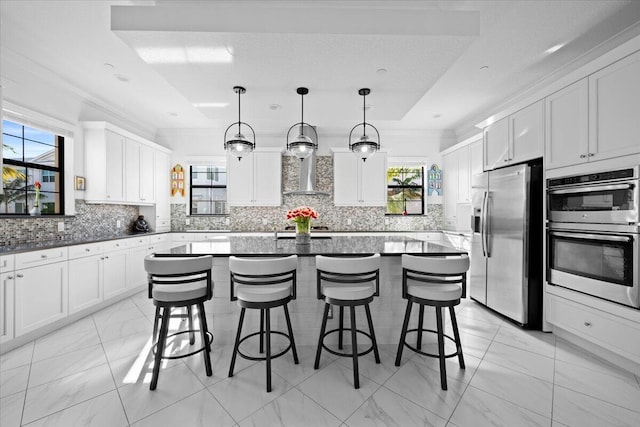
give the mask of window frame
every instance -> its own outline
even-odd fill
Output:
[[[188,216],[203,217],[221,217],[229,215],[228,208],[228,200],[225,200],[226,208],[224,213],[193,213],[193,208],[194,204],[193,195],[194,194],[193,189],[203,188],[208,189],[223,189],[228,190],[228,185],[193,185],[193,167],[203,167],[212,168],[219,167],[219,165],[207,164],[189,164],[189,211]],[[207,177],[209,174],[213,174],[216,172],[207,170]],[[227,174],[228,179],[228,171],[225,164],[225,174]]]
[[[386,172],[388,177],[389,170],[394,168],[407,169],[421,169],[421,185],[414,184],[412,185],[390,185],[387,181],[387,195],[390,189],[399,189],[403,190],[403,203],[407,200],[404,196],[404,189],[420,189],[422,195],[420,199],[421,203],[420,202],[421,209],[420,213],[409,213],[405,214],[401,213],[392,213],[388,212],[389,201],[387,196],[387,203],[385,206],[385,216],[420,216],[425,215],[425,203],[426,199],[425,192],[425,166],[423,165],[396,164],[392,166],[387,166]]]
[[[1,212],[0,216],[7,216],[24,217],[29,216],[29,202],[29,193],[34,192],[29,190],[28,180],[29,174],[29,170],[35,170],[52,172],[57,173],[59,178],[58,185],[59,191],[53,193],[58,194],[59,204],[59,212],[40,212],[44,216],[65,216],[65,143],[66,137],[59,133],[43,129],[35,125],[27,125],[21,122],[2,117],[1,120],[18,125],[22,128],[22,136],[18,136],[9,134],[4,131],[4,126],[2,126],[2,141],[4,141],[4,135],[20,139],[23,147],[23,151],[22,160],[8,159],[0,155],[1,163],[3,164],[25,169],[27,180],[24,188],[25,202],[25,212],[19,213]],[[36,141],[25,137],[25,127],[28,127],[52,134],[57,145],[57,162],[58,166],[52,166],[36,163],[24,161],[24,148],[25,140],[40,143],[40,141]],[[5,193],[3,180],[3,194]],[[41,198],[41,204],[45,203]]]

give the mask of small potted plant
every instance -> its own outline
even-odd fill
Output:
[[[318,215],[316,211],[310,207],[306,206],[307,207],[299,207],[292,209],[287,212],[286,219],[293,221],[296,225],[296,244],[310,244],[310,238],[311,220],[317,219]]]

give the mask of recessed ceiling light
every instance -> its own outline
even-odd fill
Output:
[[[116,79],[120,81],[125,83],[129,82],[129,78],[124,75],[120,74],[115,74]]]
[[[376,73],[379,75],[383,75],[387,73],[387,69],[383,68],[381,68],[377,70],[376,69]]]
[[[432,117],[435,119],[440,118],[441,116],[441,114],[434,114]]]
[[[478,69],[483,70],[488,70],[489,68],[489,66],[485,65],[482,66]]]
[[[115,68],[113,64],[109,63],[104,63],[103,65],[106,67],[104,68],[111,69]]]
[[[559,43],[561,44],[557,44],[546,50],[545,53],[550,54],[555,52],[559,50],[563,47],[564,47],[565,43]]]
[[[229,104],[228,103],[214,102],[202,102],[200,103],[193,103],[193,106],[197,108],[223,108],[228,106]]]
[[[270,104],[268,107],[270,110],[275,111],[279,110],[283,107],[279,104]]]

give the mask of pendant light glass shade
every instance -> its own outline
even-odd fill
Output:
[[[380,138],[378,130],[373,125],[366,123],[366,106],[365,102],[366,96],[370,93],[370,89],[366,88],[362,88],[358,92],[363,98],[363,122],[358,124],[353,127],[349,135],[349,149],[364,161],[376,153],[380,148]],[[353,138],[353,131],[361,127],[363,134],[355,140]],[[371,130],[375,131],[375,136],[371,137],[372,133]],[[367,135],[367,127],[370,131],[371,134]]]
[[[232,89],[238,94],[238,122],[232,124],[226,129],[224,137],[225,140],[224,145],[225,150],[230,154],[237,157],[240,162],[242,157],[254,150],[255,146],[255,134],[252,127],[246,123],[241,121],[240,116],[240,95],[245,93],[246,89],[244,87],[236,86]],[[250,130],[253,136],[253,141],[249,140],[242,132],[242,126],[244,126]],[[230,128],[237,126],[237,132],[231,138],[227,138]]]
[[[304,95],[308,94],[308,89],[300,86],[296,91],[301,97],[302,102],[301,117],[301,122],[294,124],[289,130],[287,134],[287,150],[298,158],[302,160],[310,156],[313,152],[317,150],[317,142],[315,142],[308,136],[304,134],[305,129],[310,129],[315,135],[315,140],[318,141],[317,133],[313,127],[307,123],[304,122]],[[298,126],[299,132],[295,138],[290,138],[291,131]]]

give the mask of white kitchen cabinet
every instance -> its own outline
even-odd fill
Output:
[[[588,159],[593,161],[640,153],[640,52],[637,52],[612,64],[589,76],[589,146]]]
[[[443,191],[443,206],[444,212],[445,228],[454,230],[456,221],[456,208],[458,201],[458,159],[455,151],[442,156]]]
[[[549,169],[572,165],[588,161],[588,125],[589,121],[588,112],[589,85],[586,77],[545,98],[545,168]]]
[[[168,154],[160,151],[156,151],[154,159],[155,191],[155,222],[154,227],[155,231],[169,231],[171,227],[170,222],[170,159]]]
[[[481,139],[475,142],[474,142],[469,145],[470,161],[470,181],[474,175],[479,174],[483,172],[483,142]]]
[[[0,344],[1,344],[14,338],[14,300],[15,278],[15,271],[2,270],[5,272],[0,273]]]
[[[257,150],[239,160],[231,155],[227,157],[228,182],[227,187],[227,201],[230,206],[280,206],[282,202],[282,186],[281,182],[282,166],[282,154],[280,150]]]
[[[105,242],[103,247],[102,266],[103,299],[106,300],[118,295],[127,290],[127,276],[126,272],[128,253],[128,239]]]
[[[468,207],[471,201],[471,174],[472,166],[471,164],[472,156],[471,146],[467,145],[442,155],[443,163],[443,175],[444,221],[445,229],[462,231],[467,229],[466,207]],[[476,161],[481,160],[476,157]]]
[[[334,206],[386,206],[387,185],[386,181],[387,161],[386,153],[379,152],[364,161],[350,152],[340,152],[336,151],[333,156],[334,164]]]
[[[154,202],[155,195],[154,192],[154,149],[127,138],[125,141],[125,172],[126,194],[126,202],[134,204],[149,204]]]
[[[16,337],[35,330],[67,316],[68,310],[68,264],[66,259],[62,262],[57,262],[15,271],[15,304],[14,313],[15,317],[14,324]]]
[[[524,108],[493,124],[486,127],[484,131],[484,169],[489,170],[537,158],[542,157],[544,152],[544,104],[542,100]]]
[[[126,285],[128,289],[131,289],[145,284],[147,280],[147,276],[144,267],[144,259],[150,250],[150,242],[148,236],[142,236],[131,239],[126,266]]]
[[[68,308],[69,314],[72,314],[99,303],[103,301],[103,283],[102,279],[103,267],[103,255],[94,255],[92,256],[69,260],[68,268],[70,273],[68,287]]]

